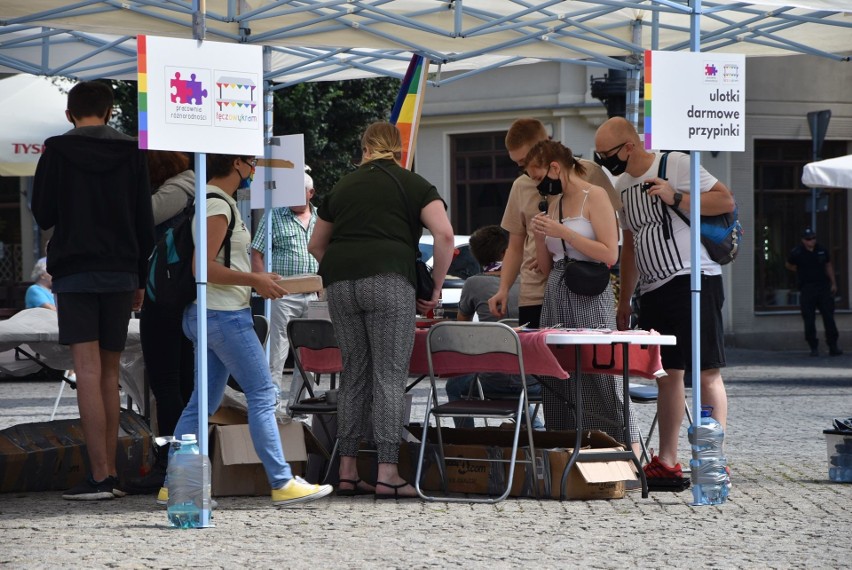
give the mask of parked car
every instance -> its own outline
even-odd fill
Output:
[[[455,319],[458,309],[462,288],[466,279],[471,276],[481,273],[481,267],[471,253],[469,245],[469,235],[455,235],[454,240],[455,252],[443,286],[441,298],[445,313],[445,317]],[[423,235],[419,242],[419,249],[426,264],[431,268],[433,264],[433,235]]]

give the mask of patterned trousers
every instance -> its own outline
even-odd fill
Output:
[[[598,296],[592,297],[574,294],[563,283],[564,263],[560,261],[556,263],[548,278],[541,317],[541,328],[557,325],[567,328],[605,328],[616,329],[615,309],[613,292],[610,285]],[[608,374],[584,374],[582,378],[583,429],[600,430],[623,443],[623,392],[622,379]],[[573,380],[566,381],[547,377],[538,377],[546,386],[542,392],[543,406],[546,428],[550,430],[576,429],[576,419],[573,411]],[[639,433],[634,414],[630,413],[630,430],[631,442],[639,441]],[[564,404],[566,399],[571,405]]]
[[[338,435],[340,442],[340,455],[352,457],[357,455],[359,442],[363,438],[371,409],[379,463],[398,463],[399,449],[404,420],[405,390],[415,333],[415,297],[413,287],[407,279],[397,274],[383,274],[352,281],[334,282],[328,288],[329,310],[342,356],[342,368],[338,398]]]

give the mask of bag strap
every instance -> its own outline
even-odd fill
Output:
[[[661,156],[660,162],[658,168],[658,173],[657,175],[659,178],[666,179],[665,173],[666,175],[667,160],[670,153],[665,151]],[[672,205],[665,204],[679,216],[681,220],[685,222],[687,226],[691,225],[688,217],[682,212],[677,208]]]
[[[559,221],[560,225],[562,222],[563,215],[562,204],[562,200],[565,194],[561,194],[559,198],[558,205]],[[567,248],[564,239],[559,238],[562,244],[564,256],[566,260],[570,259],[567,253]]]
[[[215,198],[227,202],[231,211],[231,216],[223,243],[219,249],[224,248],[224,266],[230,268],[231,248],[231,239],[235,225],[236,214],[232,205],[222,196],[216,193],[206,193],[206,199]]]
[[[415,259],[420,259],[422,255],[419,248],[419,237],[414,233],[419,225],[419,223],[413,215],[413,212],[407,195],[402,185],[396,176],[389,170],[377,161],[371,163],[388,175],[396,184],[402,195],[409,218],[410,228],[412,233],[414,249],[416,253]]]

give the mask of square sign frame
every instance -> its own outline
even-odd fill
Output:
[[[745,85],[745,54],[685,52],[645,51],[645,107],[644,128],[646,149],[668,149],[706,151],[745,151]]]
[[[139,93],[139,147],[150,149],[240,155],[262,155],[264,136],[263,113],[263,59],[261,46],[234,44],[142,35],[137,38]]]

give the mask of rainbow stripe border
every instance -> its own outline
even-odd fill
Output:
[[[651,50],[646,50],[644,62],[644,146],[647,151],[653,149],[652,142],[652,52]]]
[[[147,37],[141,34],[137,39],[138,79],[138,134],[139,148],[144,149],[148,149],[148,96],[147,73]]]

